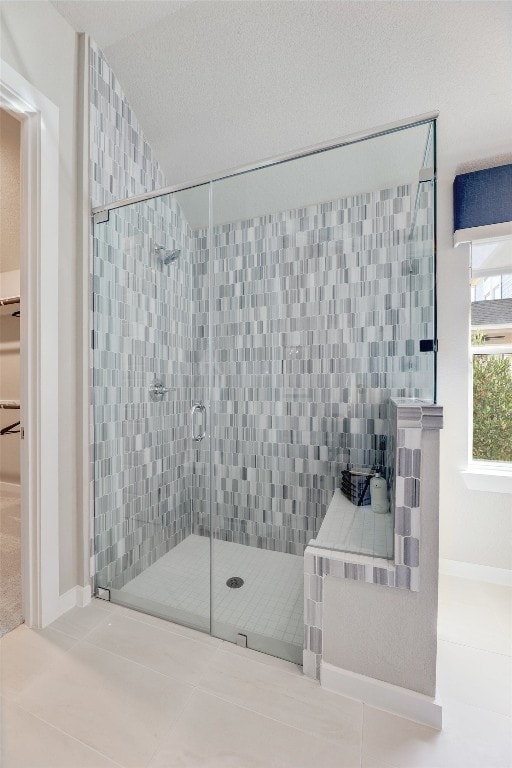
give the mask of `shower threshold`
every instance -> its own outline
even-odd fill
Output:
[[[111,590],[111,599],[129,607],[207,632],[236,644],[239,634],[247,635],[247,647],[299,663],[302,661],[303,631],[303,557],[295,555],[265,550],[215,539],[213,544],[211,601],[212,613],[210,627],[210,538],[192,534],[119,590]],[[230,588],[227,583],[234,574],[244,582],[240,588]]]

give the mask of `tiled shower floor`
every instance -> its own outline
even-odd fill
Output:
[[[301,650],[303,642],[303,557],[260,549],[215,539],[213,546],[212,569],[212,633],[234,642],[238,633],[247,634],[249,646],[278,655],[290,656],[281,647],[291,645]],[[143,610],[196,626],[208,631],[210,604],[210,542],[208,538],[192,534],[116,593],[120,601]],[[226,580],[234,575],[244,579],[244,585],[237,589],[227,587]]]

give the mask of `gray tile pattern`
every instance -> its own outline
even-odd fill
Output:
[[[415,230],[410,232],[416,189],[409,185],[214,227],[211,266],[206,231],[192,232],[174,198],[164,197],[113,212],[110,223],[99,228],[95,244],[93,327],[94,460],[96,505],[93,566],[100,581],[121,587],[190,533],[210,534],[207,448],[192,451],[188,439],[188,411],[193,400],[208,400],[210,312],[212,332],[213,382],[210,419],[214,470],[212,507],[214,535],[225,540],[299,555],[317,533],[341,471],[347,465],[382,465],[392,486],[395,447],[390,429],[390,397],[431,397],[432,355],[418,353],[418,339],[432,337],[433,318],[431,184],[421,186]],[[96,205],[165,186],[165,179],[116,78],[98,47],[90,45],[91,200]],[[409,577],[417,558],[413,511],[418,500],[414,447],[397,444],[404,527],[400,585],[415,588]],[[182,248],[183,258],[170,269],[161,269],[154,258],[154,244]],[[174,389],[173,400],[151,404],[146,392],[156,374]],[[342,568],[346,578],[366,578],[365,568],[347,562]],[[422,426],[437,428],[436,414],[423,412]],[[386,568],[372,572],[372,581],[390,583]]]
[[[95,509],[94,528],[97,584],[120,588],[191,533],[192,527],[192,483],[194,459],[189,437],[189,413],[193,392],[192,382],[191,274],[187,226],[174,199],[165,197],[111,211],[109,223],[96,226],[94,249],[94,328],[93,332],[95,453]],[[168,265],[161,264],[154,249],[155,244],[181,249],[182,257]],[[151,402],[148,389],[155,379],[161,380],[171,393],[161,402]]]
[[[90,164],[90,194],[93,207],[162,188],[166,186],[165,177],[115,74],[100,49],[91,40],[89,53]]]
[[[215,535],[229,541],[298,554],[318,532],[343,468],[356,465],[383,465],[385,476],[392,482],[389,424],[390,397],[432,397],[432,355],[419,353],[419,339],[433,336],[432,189],[427,185],[420,194],[415,229],[410,235],[416,188],[413,184],[218,226],[213,231],[212,339],[213,361],[212,421],[214,438],[213,521]],[[204,340],[208,337],[208,284],[204,249],[194,281],[195,308],[195,335]]]
[[[323,603],[323,581],[326,576],[359,580],[380,585],[419,591],[420,562],[421,472],[422,468],[421,439],[423,430],[441,429],[443,424],[443,410],[441,406],[424,403],[419,405],[415,400],[393,399],[391,403],[391,432],[398,457],[396,463],[396,475],[392,494],[395,526],[394,534],[395,544],[394,561],[386,561],[366,556],[355,557],[349,553],[322,550],[316,547],[314,541],[307,547],[304,557],[304,613],[305,617],[303,666],[305,674],[318,680],[322,655]],[[426,477],[438,469],[433,467],[425,471]]]
[[[92,368],[93,419],[92,430],[92,467],[94,507],[91,572],[96,574],[97,584],[120,588],[191,533],[194,459],[188,440],[188,413],[192,396],[191,257],[191,231],[176,201],[168,196],[111,212],[109,224],[97,226],[94,232],[91,323],[93,331]],[[158,189],[167,182],[117,79],[101,51],[90,42],[90,193],[92,206]],[[148,388],[157,375],[172,391],[172,397],[160,403],[149,401]],[[182,258],[167,267],[160,263],[154,251],[155,245],[182,249]]]

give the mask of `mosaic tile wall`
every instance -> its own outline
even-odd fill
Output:
[[[90,163],[90,196],[93,207],[105,204],[162,188],[166,186],[166,181],[162,170],[127,100],[120,84],[104,55],[95,43],[91,40],[89,50]]]
[[[111,212],[109,222],[95,228],[93,289],[94,305],[91,309],[91,326],[94,330],[93,369],[93,467],[95,507],[91,571],[97,574],[97,584],[120,588],[191,532],[194,458],[190,445],[188,415],[192,398],[191,377],[192,354],[190,229],[176,201],[166,197]],[[165,178],[118,81],[101,51],[91,42],[89,54],[90,118],[90,194],[92,207],[164,187]],[[154,245],[182,249],[182,258],[165,268],[154,251]],[[173,393],[162,402],[150,402],[148,389],[157,375]]]
[[[192,358],[190,237],[175,200],[165,197],[111,211],[109,224],[97,226],[94,256],[94,352],[95,492],[95,542],[98,580],[118,589],[191,533],[193,456],[190,440],[189,410],[192,397]],[[164,265],[154,250],[155,244],[182,251],[178,261]],[[161,402],[151,402],[148,389],[155,379],[161,380],[171,393]]]
[[[392,396],[431,396],[431,355],[418,355],[417,340],[432,336],[431,254],[432,224],[427,218],[432,191],[424,184],[413,239],[409,237],[416,189],[406,186],[217,227],[213,234],[213,383],[210,428],[213,434],[213,520],[215,535],[224,540],[299,554],[317,533],[341,470],[348,464],[390,464],[388,399]],[[207,232],[191,231],[178,205],[165,197],[115,215],[111,233],[95,247],[101,268],[94,316],[98,332],[95,341],[97,452],[96,472],[95,567],[102,580],[120,587],[190,532],[210,535],[207,446],[187,449],[190,404],[208,398],[208,265]],[[165,179],[118,82],[100,50],[90,44],[91,201],[95,206],[165,186]],[[179,395],[162,403],[149,403],[147,389],[156,373],[175,381]],[[155,269],[154,244],[183,248],[183,256],[170,273]],[[125,255],[121,263],[113,256],[116,248]]]
[[[394,396],[432,397],[432,355],[419,353],[419,339],[432,337],[432,226],[430,221],[431,189],[424,184],[411,241],[410,234],[417,187],[405,186],[216,227],[213,233],[213,388],[212,395],[213,453],[213,525],[217,538],[301,555],[310,539],[316,536],[343,468],[349,465],[384,465],[389,479],[389,399]],[[195,333],[203,339],[208,336],[207,289],[205,251],[194,267]],[[199,532],[209,532],[206,517]]]
[[[111,211],[109,223],[97,226],[95,246],[93,360],[94,364],[95,478],[95,545],[98,582],[118,589],[191,533],[193,456],[190,440],[189,414],[192,397],[191,267],[189,254],[190,240],[185,222],[175,201],[165,197]],[[169,265],[162,264],[154,250],[155,244],[181,249],[181,257]],[[160,402],[150,401],[149,387],[158,378],[171,393]]]

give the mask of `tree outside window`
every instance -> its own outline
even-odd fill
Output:
[[[512,240],[503,240],[495,242],[472,246],[472,304],[471,319],[472,331],[471,340],[473,367],[473,442],[472,455],[474,460],[493,462],[512,462]]]

